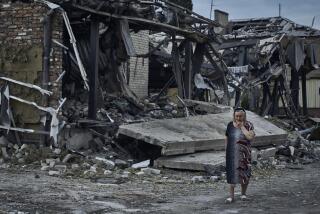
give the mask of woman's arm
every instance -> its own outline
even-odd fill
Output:
[[[240,127],[247,140],[249,140],[250,141],[254,139],[255,135],[254,131],[252,130],[248,131],[242,123],[241,127]]]

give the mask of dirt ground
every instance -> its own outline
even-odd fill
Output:
[[[239,194],[236,202],[232,204],[224,204],[228,187],[225,181],[197,183],[191,183],[191,177],[202,174],[178,171],[162,170],[162,175],[140,177],[133,175],[128,178],[118,178],[114,175],[107,178],[83,179],[65,178],[48,176],[47,173],[39,170],[18,168],[0,169],[0,213],[103,213],[181,213],[185,214],[190,213],[288,213],[296,214],[305,213],[320,213],[320,162],[303,166],[303,169],[290,169],[266,171],[256,170],[248,191],[249,201],[243,202],[239,200]]]

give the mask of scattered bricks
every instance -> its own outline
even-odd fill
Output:
[[[136,175],[140,176],[144,176],[145,174],[145,172],[141,171],[139,172],[137,172]]]
[[[15,157],[18,159],[22,157],[22,154],[20,152],[16,154]]]
[[[210,181],[215,182],[217,182],[219,179],[219,177],[217,176],[210,176]]]
[[[251,155],[251,160],[253,163],[257,162],[258,158],[258,150],[256,148],[252,148]]]
[[[11,168],[10,167],[10,165],[5,163],[1,165],[0,164],[0,168],[5,169]]]
[[[50,176],[59,176],[60,174],[60,172],[58,171],[49,171],[48,174]]]
[[[56,164],[55,161],[51,161],[49,164],[49,165],[52,169],[55,165]]]
[[[25,163],[25,159],[23,158],[19,158],[18,161],[18,163],[22,164]]]
[[[104,170],[104,175],[111,175],[112,173],[112,171],[110,170]]]
[[[295,148],[293,146],[289,146],[290,151],[290,155],[293,156],[294,156],[294,154]]]
[[[20,148],[20,151],[22,151],[28,148],[28,145],[27,144],[23,144]]]
[[[206,181],[205,180],[203,176],[194,176],[194,178],[193,176],[191,180],[192,182],[193,183],[198,183]]]
[[[148,167],[150,164],[150,160],[148,160],[138,163],[132,165],[131,167],[135,169],[144,168]]]
[[[128,178],[131,173],[127,171],[124,171],[121,176],[121,178]]]
[[[67,168],[67,166],[65,165],[55,165],[54,168],[55,169],[62,173],[66,172]]]
[[[88,175],[93,175],[97,173],[97,167],[95,166],[91,166],[89,170],[84,171],[84,175],[90,174]]]
[[[149,168],[142,168],[141,171],[148,175],[160,175],[161,173],[161,171],[157,169]]]
[[[46,164],[50,165],[50,167],[52,167],[55,165],[56,159],[46,159]],[[52,165],[53,166],[51,166],[51,165]]]
[[[74,157],[72,154],[68,154],[63,158],[62,162],[65,163],[70,162],[68,161]]]
[[[90,171],[94,172],[95,174],[97,171],[97,167],[94,165],[90,167]]]
[[[71,169],[79,169],[80,168],[79,164],[72,164],[71,167]]]
[[[84,162],[82,165],[83,168],[88,169],[92,166],[88,163]]]
[[[123,160],[119,159],[116,159],[115,162],[115,166],[120,167],[118,168],[124,169],[128,167],[129,166],[127,162]]]
[[[58,155],[62,153],[61,152],[62,150],[58,148],[57,148],[53,150],[53,153]]]
[[[41,166],[44,167],[42,166],[47,166],[47,164],[41,160],[40,163]]]
[[[13,147],[16,151],[19,150],[19,146],[16,144],[15,143]]]
[[[286,168],[286,165],[277,165],[274,167],[278,170],[282,170]]]
[[[105,159],[106,158],[95,157],[95,161],[96,160],[101,163],[103,163],[105,169],[111,170],[114,169],[115,165],[115,163],[113,161]]]
[[[50,167],[48,166],[42,166],[41,169],[41,171],[45,171],[49,170]]]
[[[277,149],[275,147],[271,147],[273,148],[270,148],[262,150],[259,151],[259,156],[263,159],[268,159],[270,157],[274,157],[276,153]]]
[[[13,29],[17,28],[17,25],[12,25],[8,26],[9,29]]]
[[[12,5],[10,4],[4,4],[3,3],[2,8],[8,8]]]

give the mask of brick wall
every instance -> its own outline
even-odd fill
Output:
[[[149,59],[147,58],[141,58],[131,57],[129,61],[129,86],[134,93],[139,97],[143,97],[148,95],[148,88],[149,66]],[[131,34],[135,49],[138,55],[139,54],[143,54],[148,53],[149,49],[149,31],[140,31],[137,33],[133,33]]]
[[[43,18],[49,10],[45,5],[38,3],[24,3],[17,1],[13,3],[1,0],[0,5],[0,75],[9,77],[20,81],[42,86],[43,42]],[[12,101],[12,106],[16,117],[19,118],[19,122],[23,124],[28,123],[33,124],[38,123],[40,119],[39,112],[34,107]],[[62,71],[62,49],[52,43],[52,50],[50,58],[49,82],[54,81]],[[15,84],[10,84],[10,89],[12,94],[21,98],[41,104],[42,95],[35,90],[19,86]],[[53,13],[53,31],[52,38],[62,43],[62,19],[60,14]],[[58,104],[58,99],[61,95],[61,84],[49,85],[49,90],[54,92],[54,95],[49,98],[49,105],[55,108]]]

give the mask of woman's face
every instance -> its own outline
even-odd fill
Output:
[[[236,122],[243,122],[245,117],[245,113],[242,111],[238,111],[240,112],[235,112],[235,113],[234,117],[236,118],[234,118]]]

